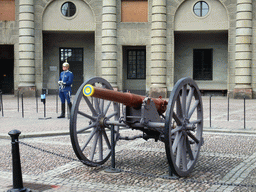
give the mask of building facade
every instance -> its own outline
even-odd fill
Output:
[[[74,75],[73,94],[85,80],[95,76],[100,76],[108,80],[117,90],[129,90],[135,93],[167,97],[170,93],[174,85],[180,78],[189,76],[195,80],[202,91],[211,91],[227,93],[229,97],[236,98],[243,97],[256,98],[256,1],[250,0],[206,0],[202,1],[196,0],[0,0],[0,60],[1,66],[0,88],[5,93],[16,93],[17,89],[28,95],[34,94],[35,90],[47,89],[49,93],[54,93],[58,88],[58,80],[62,64],[66,59],[70,64],[70,69]]]

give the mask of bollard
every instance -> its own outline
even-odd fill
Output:
[[[17,109],[19,113],[19,91],[17,91],[17,106],[18,104]]]
[[[38,94],[38,90],[35,90],[35,94],[36,104],[36,111],[38,114],[38,99],[37,94],[38,96],[37,92]]]
[[[39,118],[39,120],[44,120],[51,119],[51,117],[48,117],[47,119],[46,114],[46,89],[43,88],[42,91],[41,98],[41,102],[43,102],[44,108],[44,118]]]
[[[21,133],[19,130],[13,130],[8,133],[9,134],[11,138],[12,150],[12,155],[13,173],[13,189],[8,190],[8,192],[29,192],[32,190],[23,187],[22,175],[21,168],[20,158],[19,147],[18,138]]]
[[[228,101],[227,114],[227,121],[229,121],[229,101],[230,101],[228,96]]]
[[[56,113],[58,113],[58,90],[56,90]]]
[[[0,90],[0,111],[2,111],[2,117],[4,117],[3,104],[2,92]]]
[[[244,96],[244,129],[246,129],[246,105],[245,107],[246,103],[246,98]]]
[[[210,128],[211,126],[211,99],[212,95],[210,95],[209,106],[209,111],[210,109],[209,113],[210,123]]]
[[[22,118],[24,118],[24,106],[23,97],[23,93],[21,94],[22,108]]]

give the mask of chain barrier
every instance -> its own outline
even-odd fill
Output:
[[[214,185],[227,186],[240,187],[244,187],[249,188],[247,187],[256,188],[256,185],[254,184],[239,184],[222,182],[215,181],[217,182],[205,181],[201,181],[199,180],[182,178],[165,176],[158,175],[147,173],[138,172],[134,171],[126,170],[119,168],[115,168],[121,172],[126,173],[128,173],[145,177],[158,178],[166,179],[170,180],[174,180],[183,181],[187,183],[192,183],[203,184]],[[82,162],[80,163],[87,164],[87,165],[91,163],[89,163],[82,160],[77,159],[60,154],[50,151],[44,149],[28,144],[21,141],[17,141],[21,144],[26,146],[40,151],[46,153],[56,156],[73,161]],[[100,168],[105,169],[110,167],[108,166],[107,166],[102,165],[97,167]],[[91,164],[91,166],[95,166],[95,164]]]

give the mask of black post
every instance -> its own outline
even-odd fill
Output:
[[[4,117],[3,105],[3,101],[2,92],[0,90],[0,105],[1,103],[0,109],[2,112],[2,117]]]
[[[244,96],[244,129],[246,129],[246,105],[245,107],[246,103],[246,98]]]
[[[229,98],[228,96],[228,101],[227,114],[227,121],[229,121]]]
[[[115,144],[114,133],[115,129],[114,131],[114,125],[111,125],[111,168],[115,169]]]
[[[39,118],[40,120],[44,120],[51,119],[51,117],[46,118],[46,89],[43,88],[42,91],[41,98],[41,102],[43,102],[44,106],[44,118]]]
[[[24,106],[23,97],[23,93],[21,94],[22,106],[22,118],[24,118]]]
[[[58,90],[56,90],[56,113],[58,113]]]
[[[209,104],[210,105],[209,107],[210,113],[209,111],[210,115],[210,128],[211,126],[211,99],[212,95],[210,95],[210,99]]]
[[[17,106],[18,104],[17,109],[18,107],[18,113],[19,111],[19,91],[17,91]]]
[[[11,137],[12,151],[13,172],[13,189],[8,190],[8,192],[27,192],[32,190],[28,189],[27,189],[23,187],[22,175],[21,168],[20,158],[19,147],[18,138],[21,133],[19,130],[13,130],[8,133]]]
[[[38,95],[37,97],[38,93],[38,90],[35,90],[35,94],[36,104],[36,111],[38,114]]]
[[[120,171],[120,170],[115,168],[115,132],[114,125],[111,125],[111,166],[110,168],[105,170],[105,172],[112,173],[119,173]]]

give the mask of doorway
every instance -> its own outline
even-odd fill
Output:
[[[83,48],[60,48],[60,66],[59,68],[62,72],[62,64],[67,60],[70,66],[70,69],[69,69],[73,74],[74,76],[72,88],[72,93],[75,94],[83,82]]]
[[[3,94],[13,94],[14,92],[14,45],[0,45],[0,62],[1,66],[0,75],[0,90],[1,90]]]

